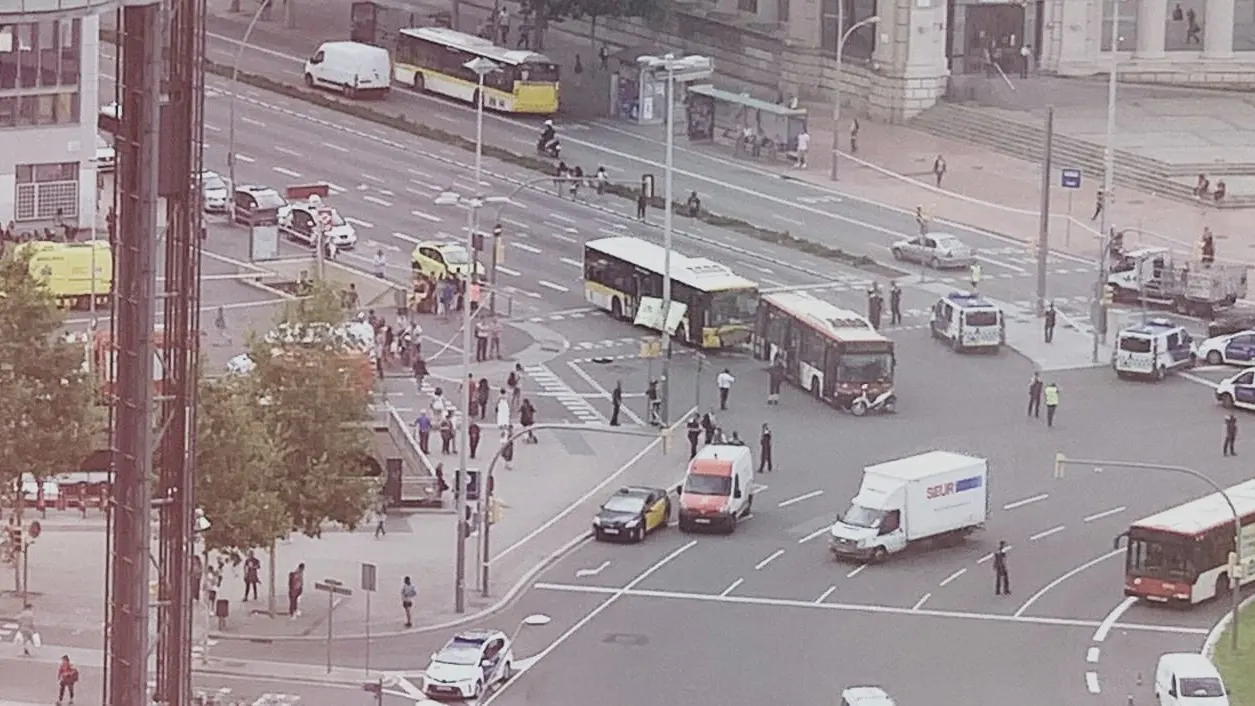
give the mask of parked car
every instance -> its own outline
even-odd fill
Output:
[[[891,251],[896,260],[918,262],[935,269],[968,267],[975,262],[975,251],[953,235],[942,233],[929,233],[923,235],[901,240],[893,244]]]

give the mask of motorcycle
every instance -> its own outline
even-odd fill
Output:
[[[896,395],[893,390],[888,390],[873,398],[869,396],[867,388],[865,386],[860,395],[851,402],[849,410],[854,416],[861,417],[871,412],[875,412],[891,414],[896,412]]]
[[[547,141],[543,138],[537,141],[536,149],[539,155],[545,156],[557,160],[560,156],[561,147],[557,138],[553,138]]]

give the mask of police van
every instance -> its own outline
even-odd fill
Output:
[[[1224,407],[1228,409],[1236,408],[1255,411],[1255,369],[1247,369],[1229,377],[1218,384],[1215,391],[1216,400]]]
[[[981,297],[978,293],[954,292],[939,298],[933,307],[930,324],[931,333],[934,338],[947,341],[956,353],[974,349],[989,349],[998,350],[1005,342],[1005,321],[1004,314],[997,305]]]
[[[1153,319],[1143,324],[1126,328],[1118,332],[1112,354],[1112,367],[1120,378],[1135,376],[1152,378],[1157,381],[1162,380],[1169,371],[1191,366],[1193,362],[1191,335],[1183,327],[1165,319]]]

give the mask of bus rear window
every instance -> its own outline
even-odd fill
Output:
[[[556,83],[559,79],[559,66],[549,63],[528,63],[517,67],[516,72],[518,81],[533,83]]]
[[[1120,350],[1132,353],[1147,353],[1151,352],[1152,346],[1150,339],[1134,337],[1125,337],[1120,339],[1119,346]]]
[[[966,325],[976,327],[993,326],[998,324],[998,313],[995,311],[971,311],[964,314],[964,321]]]

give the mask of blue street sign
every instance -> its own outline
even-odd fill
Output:
[[[1077,189],[1081,187],[1082,179],[1082,172],[1078,169],[1061,169],[1061,184],[1062,188]]]

